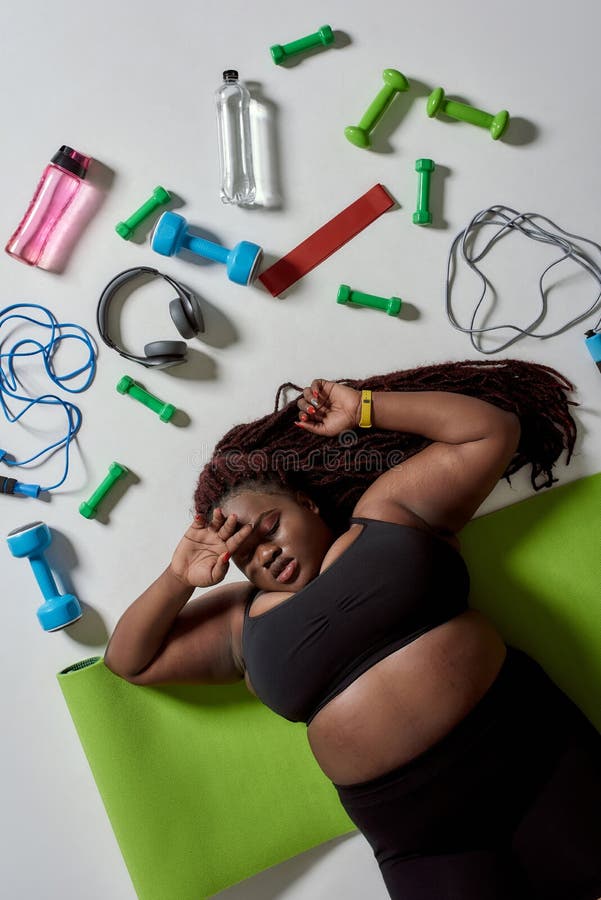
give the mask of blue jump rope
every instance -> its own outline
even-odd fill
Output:
[[[24,467],[44,457],[48,459],[63,447],[65,451],[65,463],[62,477],[54,484],[42,486],[38,484],[24,483],[12,478],[0,476],[0,493],[37,497],[41,491],[49,492],[61,486],[68,476],[70,444],[82,424],[82,413],[75,404],[50,393],[33,398],[19,393],[22,389],[15,370],[15,360],[39,355],[49,379],[57,387],[70,394],[81,393],[87,389],[95,376],[97,349],[90,334],[81,326],[73,323],[59,323],[53,313],[39,304],[22,303],[9,306],[0,311],[0,330],[8,323],[29,322],[50,332],[48,341],[44,344],[32,337],[25,337],[15,342],[8,350],[4,350],[4,341],[0,340],[0,405],[8,423],[18,422],[34,406],[38,404],[61,407],[67,418],[67,431],[64,436],[27,459],[17,460],[8,458],[6,449],[0,448],[0,461],[11,467]],[[78,340],[88,349],[87,358],[81,366],[63,374],[57,374],[54,365],[54,356],[62,341]],[[78,387],[73,387],[68,383],[79,376],[85,376],[84,382]],[[41,320],[19,310],[38,311],[46,318]],[[20,404],[24,404],[19,412],[13,412]]]

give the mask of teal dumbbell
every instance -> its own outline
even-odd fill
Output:
[[[356,146],[362,148],[367,148],[371,145],[370,134],[382,117],[397,93],[407,91],[410,84],[402,73],[393,69],[384,69],[383,74],[384,86],[376,96],[364,114],[357,126],[347,126],[344,132],[347,139]]]
[[[113,486],[117,480],[128,473],[128,469],[117,462],[112,462],[107,475],[89,499],[80,503],[79,510],[80,514],[89,519],[95,516],[100,502]]]
[[[76,596],[71,594],[60,594],[49,565],[43,552],[51,545],[52,537],[50,530],[46,524],[40,521],[36,521],[10,531],[7,540],[10,551],[15,558],[28,558],[34,574],[44,598],[44,602],[37,611],[37,617],[43,629],[48,632],[56,631],[69,625],[81,618],[82,614],[81,606]]]
[[[401,298],[395,297],[385,298],[353,290],[347,285],[341,284],[338,290],[337,299],[337,303],[344,304],[351,304],[379,309],[386,311],[389,316],[397,316],[400,311],[402,304]]]
[[[171,200],[170,194],[161,186],[157,186],[154,190],[152,196],[136,211],[124,222],[119,222],[115,227],[116,232],[124,239],[128,240],[137,226],[145,219],[149,217],[154,211]]]
[[[440,111],[449,117],[470,123],[489,130],[493,140],[499,139],[504,132],[509,122],[509,114],[507,110],[503,110],[493,116],[493,115],[466,104],[446,99],[443,88],[437,87],[430,95],[427,102],[427,115],[432,118]]]
[[[242,285],[249,285],[254,278],[262,258],[262,248],[254,243],[242,241],[235,245],[231,250],[192,233],[185,218],[177,213],[170,211],[162,214],[155,227],[151,240],[151,249],[164,256],[173,256],[185,250],[224,264],[230,280]]]
[[[432,217],[429,207],[429,197],[431,172],[435,170],[435,165],[432,159],[425,158],[416,159],[415,165],[415,169],[418,175],[417,209],[412,218],[413,224],[427,225],[432,223]]]
[[[317,32],[283,45],[276,44],[270,47],[270,53],[275,64],[280,64],[291,56],[303,51],[322,45],[327,46],[334,42],[334,33],[329,25],[323,25]]]
[[[124,395],[127,394],[147,407],[157,414],[162,422],[168,422],[172,417],[176,409],[174,405],[162,401],[154,395],[145,389],[130,376],[124,375],[119,381],[116,388],[119,393]]]

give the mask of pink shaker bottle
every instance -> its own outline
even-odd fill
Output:
[[[46,167],[38,184],[34,195],[23,218],[5,248],[7,253],[26,264],[50,269],[52,265],[45,265],[44,259],[50,259],[65,245],[73,241],[73,230],[77,228],[76,204],[75,199],[82,186],[90,162],[90,158],[63,144]]]

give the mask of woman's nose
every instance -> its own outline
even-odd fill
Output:
[[[259,551],[258,558],[261,566],[269,566],[281,551],[279,547],[273,543],[262,545]]]

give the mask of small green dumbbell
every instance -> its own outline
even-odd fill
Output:
[[[368,294],[353,290],[347,285],[341,284],[338,290],[337,299],[337,303],[343,304],[347,303],[379,309],[386,311],[389,316],[397,316],[400,311],[402,304],[402,299],[397,297],[385,298]]]
[[[402,73],[393,69],[384,69],[383,74],[384,86],[378,93],[364,114],[357,126],[347,126],[344,132],[347,139],[356,146],[362,148],[367,148],[371,145],[370,136],[371,132],[380,120],[397,93],[407,91],[410,84]]]
[[[431,172],[435,170],[435,165],[432,159],[425,158],[416,159],[415,165],[415,169],[418,175],[417,209],[412,218],[413,224],[428,225],[432,223],[432,216],[429,210],[429,197]]]
[[[135,212],[124,222],[119,222],[115,227],[116,232],[124,239],[128,240],[137,226],[158,208],[171,200],[170,194],[161,186],[157,186],[154,190],[152,196]]]
[[[116,389],[121,394],[127,394],[147,407],[157,414],[162,422],[168,422],[172,417],[176,408],[171,404],[164,402],[146,390],[130,376],[124,375],[117,384]]]
[[[276,64],[280,64],[291,56],[303,51],[322,45],[327,46],[334,42],[334,33],[329,25],[323,25],[317,32],[284,45],[277,44],[270,47],[270,52],[273,60]]]
[[[112,462],[109,467],[109,471],[107,475],[89,499],[81,503],[79,507],[79,512],[85,517],[89,519],[95,517],[99,503],[112,487],[118,479],[128,473],[128,469],[117,462]]]
[[[505,109],[493,116],[493,115],[466,104],[446,99],[443,88],[437,87],[430,95],[427,102],[427,115],[432,118],[440,111],[450,117],[488,129],[493,139],[497,140],[502,136],[509,122],[509,113]]]

